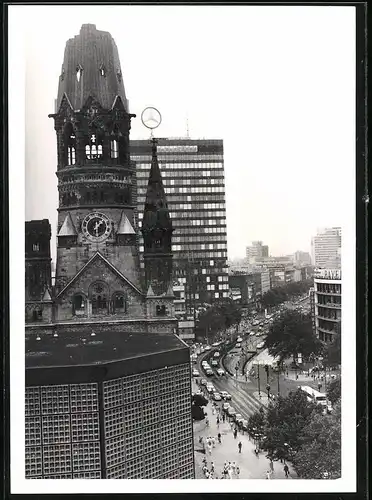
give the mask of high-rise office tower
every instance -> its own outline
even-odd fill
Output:
[[[145,239],[145,273],[141,272],[138,247],[135,164],[129,158],[129,133],[132,116],[128,110],[117,47],[111,35],[88,24],[82,26],[79,34],[67,42],[59,84],[56,113],[52,115],[57,137],[57,171],[59,198],[55,287],[50,285],[50,229],[48,220],[26,222],[26,435],[26,477],[38,478],[194,478],[192,421],[191,416],[191,379],[188,347],[173,333],[177,327],[171,286],[172,264],[171,243],[172,227],[157,159],[156,144],[151,144],[151,167],[146,189],[146,203],[142,228]]]
[[[312,238],[312,257],[314,266],[329,269],[341,268],[341,227],[334,227],[332,228],[326,228],[318,231],[318,234]]]
[[[173,260],[173,278],[185,287],[186,310],[189,314],[201,303],[210,302],[228,297],[227,244],[223,146],[222,140],[195,140],[185,139],[158,139],[158,158],[173,228],[172,246]],[[152,157],[152,147],[149,140],[130,140],[131,159],[136,163],[137,175],[138,209],[139,222],[141,226]],[[145,251],[143,239],[140,239],[140,253]]]

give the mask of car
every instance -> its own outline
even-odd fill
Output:
[[[229,409],[228,407],[227,412],[228,416],[233,417],[236,413],[235,409],[233,407],[229,406]]]
[[[217,369],[217,373],[220,377],[221,376],[225,375],[225,371],[221,368]]]
[[[219,346],[221,342],[216,342],[212,344],[212,347],[218,347]]]
[[[212,367],[208,364],[209,365],[204,365],[203,368],[205,371],[208,370],[212,369],[210,368]]]
[[[204,347],[205,352],[206,351],[210,351],[211,350],[211,346],[208,345]]]
[[[222,404],[222,409],[224,412],[228,412],[227,411],[230,406],[230,404],[225,402],[225,403]]]
[[[221,401],[222,399],[221,395],[219,394],[221,393],[215,392],[213,394],[213,399],[216,401]]]
[[[217,392],[216,391],[216,390],[213,384],[207,384],[206,388],[209,393]]]
[[[192,373],[193,377],[199,377],[200,375],[199,371],[195,369],[194,368]]]
[[[258,348],[256,349],[262,349],[264,347],[265,343],[266,342],[259,342],[256,347]]]
[[[240,337],[238,337],[237,340],[237,342],[241,342],[244,340]]]
[[[220,357],[220,353],[218,351],[214,353],[214,357],[216,357],[216,358]]]
[[[206,379],[202,378],[200,384],[200,385],[205,386],[206,386],[208,382],[207,381]]]
[[[216,366],[214,367],[218,366],[218,361],[216,360],[212,360],[211,364],[213,365],[211,366]]]
[[[206,374],[209,378],[209,376],[213,376],[213,371],[211,369],[207,369],[206,372]]]
[[[248,420],[244,419],[243,420],[241,423],[241,428],[246,431],[248,430]]]
[[[237,348],[241,348],[241,343],[238,343],[234,346]]]
[[[220,393],[222,397],[225,401],[230,400],[231,400],[231,395],[226,391],[220,391]]]
[[[248,334],[251,336],[255,336],[255,332],[253,331],[252,331]]]
[[[233,417],[234,421],[238,424],[236,425],[240,425],[240,423],[244,420],[241,414],[235,414]]]

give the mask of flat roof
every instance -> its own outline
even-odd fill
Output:
[[[74,332],[42,333],[26,333],[25,347],[26,369],[39,368],[65,367],[91,365],[99,365],[162,353],[188,349],[184,342],[174,335],[169,333],[130,333],[125,331],[119,332],[105,332],[99,333],[97,326],[82,325],[79,329],[79,333]]]

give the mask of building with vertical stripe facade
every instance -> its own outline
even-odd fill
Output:
[[[223,140],[193,139],[184,138],[182,139],[158,139],[158,159],[173,227],[172,245],[174,281],[185,286],[186,313],[190,314],[200,304],[228,297],[227,242],[225,194]],[[149,140],[130,140],[131,160],[136,163],[137,181],[137,206],[140,227],[144,208],[146,188],[151,164],[151,144]],[[143,242],[140,237],[139,245],[140,255],[143,251]]]

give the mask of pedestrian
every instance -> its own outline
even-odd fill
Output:
[[[214,473],[215,469],[214,463],[212,460],[211,465],[211,473]]]
[[[234,439],[238,438],[237,437],[237,428],[235,428],[234,431]]]
[[[210,446],[208,446],[209,455],[213,454],[212,453],[212,447]]]
[[[209,420],[210,419],[206,418],[206,424],[208,428],[209,426]]]
[[[201,435],[199,438],[199,444],[202,444],[203,442],[203,438]]]
[[[239,466],[237,464],[236,468],[236,472],[237,478],[239,478],[240,470]]]
[[[212,414],[215,415],[216,411],[215,412],[215,407],[213,406],[212,410]]]
[[[220,420],[218,415],[217,417],[216,422],[217,423],[217,427],[219,427]]]
[[[270,460],[270,468],[271,472],[274,472],[273,460]]]
[[[234,460],[232,463],[232,471],[235,475],[236,467],[236,463]]]
[[[289,468],[287,464],[285,464],[284,467],[285,477],[288,478],[289,474]]]
[[[241,453],[242,445],[241,441],[240,440],[238,444],[239,452],[240,453]]]
[[[207,460],[205,456],[202,461],[202,462],[204,465],[205,468],[207,465]]]
[[[225,423],[226,416],[224,415],[226,414],[223,414],[222,419],[223,419],[223,423]]]
[[[266,472],[266,479],[271,479],[271,472],[272,471],[268,470]]]
[[[221,434],[219,431],[217,438],[218,436],[218,440],[221,445]]]
[[[215,437],[212,437],[212,445],[214,449],[216,445],[216,441]]]

